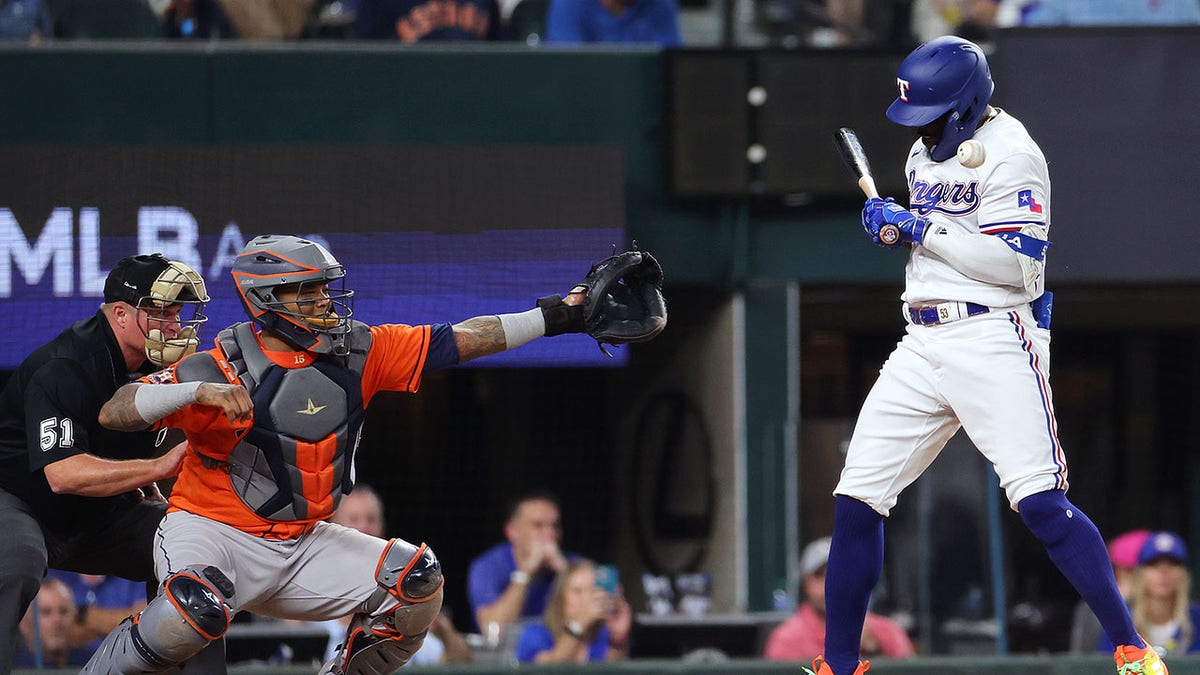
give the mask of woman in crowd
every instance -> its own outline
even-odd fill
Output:
[[[575,663],[623,660],[628,655],[628,638],[632,622],[632,610],[619,588],[614,593],[597,585],[596,564],[586,560],[579,560],[569,566],[566,573],[559,575],[541,621],[528,624],[521,633],[516,650],[517,661],[524,663]]]
[[[1135,625],[1139,634],[1163,656],[1172,656],[1200,653],[1200,638],[1197,634],[1197,628],[1200,624],[1200,605],[1190,602],[1191,575],[1187,567],[1189,559],[1187,547],[1182,538],[1173,532],[1159,531],[1151,534],[1140,549],[1130,604]],[[1102,638],[1102,651],[1111,651],[1112,647]]]

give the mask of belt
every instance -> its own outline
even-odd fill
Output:
[[[908,314],[912,324],[927,326],[947,323],[989,312],[991,308],[970,302],[946,302],[937,304],[908,308]]]

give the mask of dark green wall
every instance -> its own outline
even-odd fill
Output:
[[[0,82],[5,102],[0,108],[0,143],[167,144],[313,143],[426,145],[561,144],[601,144],[621,147],[626,167],[627,224],[632,236],[660,257],[673,283],[710,283],[731,287],[756,276],[824,281],[894,281],[900,258],[861,248],[854,214],[789,215],[738,222],[730,203],[675,203],[665,195],[662,63],[658,51],[482,49],[455,50],[402,48],[386,45],[333,45],[273,47],[217,43],[210,45],[0,47]]]

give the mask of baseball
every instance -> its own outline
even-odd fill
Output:
[[[963,142],[957,147],[957,156],[959,163],[965,167],[974,169],[982,165],[986,158],[986,154],[985,149],[982,143],[976,140],[971,139]]]

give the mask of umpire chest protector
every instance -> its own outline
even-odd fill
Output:
[[[227,471],[233,489],[244,504],[262,518],[277,521],[315,520],[330,515],[353,486],[351,471],[363,419],[362,374],[372,337],[367,325],[355,322],[346,338],[347,356],[319,355],[311,366],[287,369],[274,363],[263,350],[250,323],[239,324],[221,332],[216,340],[231,366],[252,397],[254,414],[253,426],[243,434],[225,462],[202,456],[205,467]]]

